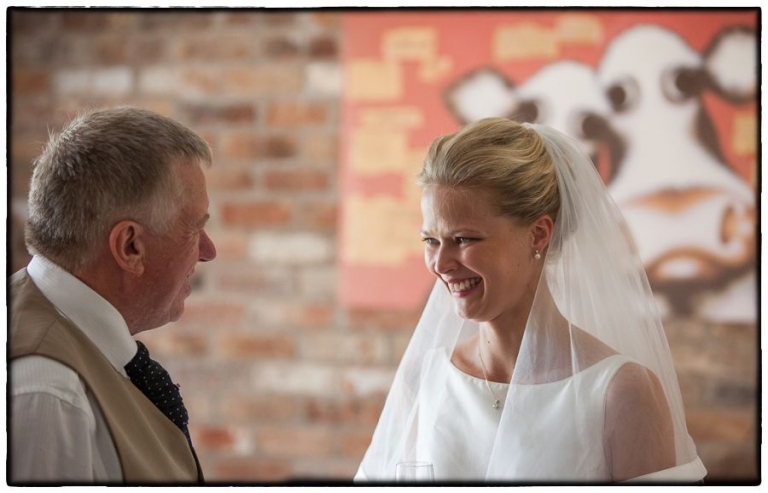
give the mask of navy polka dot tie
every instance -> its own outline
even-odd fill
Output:
[[[131,361],[125,365],[125,369],[132,383],[162,412],[177,426],[183,431],[191,445],[191,440],[188,430],[188,413],[184,405],[178,386],[174,384],[168,372],[158,363],[150,358],[148,348],[141,342],[137,340],[138,351]]]

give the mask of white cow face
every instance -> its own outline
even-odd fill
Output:
[[[607,118],[611,110],[607,100],[592,68],[587,65],[573,61],[560,61],[545,66],[516,89],[520,100],[520,107],[514,117],[519,120],[530,121],[548,125],[576,139],[595,164],[600,166],[602,175],[606,180],[613,174],[614,164],[620,162],[623,155],[623,145],[608,123]],[[600,152],[604,149],[611,154]]]
[[[484,68],[466,75],[446,90],[445,97],[448,106],[463,124],[487,117],[506,117],[517,121],[547,124],[575,138],[595,163],[605,162],[604,176],[610,174],[611,162],[620,162],[622,146],[606,121],[610,106],[596,78],[594,71],[587,65],[573,61],[559,61],[546,66],[518,87],[494,69]],[[600,152],[601,148],[611,152],[611,156]]]
[[[712,88],[742,98],[749,92],[749,81],[733,80],[733,73],[754,77],[757,72],[731,67],[721,53],[754,49],[754,40],[740,30],[732,37],[720,36],[716,47],[707,50],[711,57],[718,55],[718,62],[710,64],[674,33],[656,26],[642,25],[622,33],[609,46],[599,66],[598,77],[613,108],[611,123],[626,144],[626,153],[608,187],[627,219],[655,291],[665,295],[672,309],[684,313],[697,312],[711,318],[747,320],[755,316],[754,284],[734,282],[755,271],[755,191],[727,167],[719,150],[716,135],[701,98],[702,92]],[[711,66],[728,73],[712,73]],[[729,81],[725,88],[719,81]]]

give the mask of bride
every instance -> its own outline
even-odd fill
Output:
[[[433,464],[435,480],[519,483],[608,483],[629,480],[667,483],[700,481],[706,473],[687,431],[682,401],[667,342],[646,276],[621,216],[590,161],[570,138],[548,127],[495,118],[482,120],[433,142],[418,180],[422,188],[423,239],[427,267],[437,281],[397,372],[373,438],[355,479],[359,481],[393,481],[397,462],[424,460]]]

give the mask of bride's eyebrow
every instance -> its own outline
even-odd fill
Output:
[[[446,237],[460,236],[473,235],[482,235],[483,233],[477,230],[469,228],[458,228],[445,233]],[[427,236],[434,234],[426,230],[422,229],[419,234]]]

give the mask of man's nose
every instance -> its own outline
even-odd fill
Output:
[[[217,254],[215,245],[212,240],[204,230],[200,235],[199,254],[199,262],[206,262],[214,260]]]

